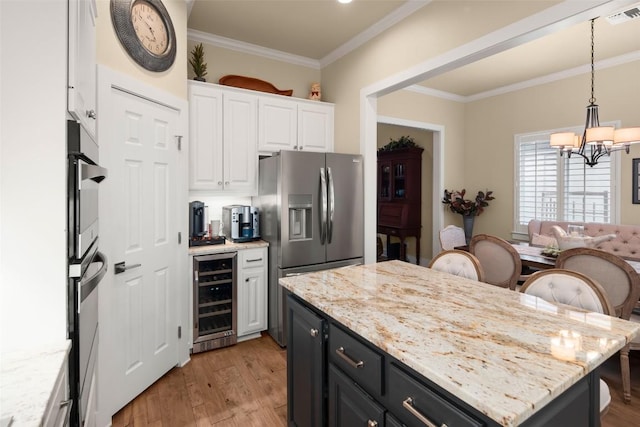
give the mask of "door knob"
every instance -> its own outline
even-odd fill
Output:
[[[114,264],[114,266],[115,274],[119,274],[124,272],[129,269],[136,268],[141,266],[141,264],[134,264],[129,266],[125,265],[125,261]]]

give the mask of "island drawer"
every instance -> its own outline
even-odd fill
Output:
[[[328,418],[329,426],[381,426],[385,425],[385,410],[382,406],[372,399],[346,375],[332,364],[329,364],[329,372],[328,379],[329,387],[328,394],[329,400],[328,405],[329,411]]]
[[[427,386],[410,375],[394,364],[390,362],[387,381],[388,397],[388,409],[408,427],[428,425],[426,420],[437,426],[480,427],[486,425],[463,412],[452,403],[445,399]]]
[[[354,336],[348,333],[331,322],[329,332],[329,355],[330,361],[340,368],[365,390],[374,395],[379,396],[383,394],[383,380],[382,376],[384,359],[382,355],[374,350]]]

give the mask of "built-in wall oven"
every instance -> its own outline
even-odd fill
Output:
[[[237,267],[237,253],[233,253],[193,256],[194,284],[194,316],[193,353],[205,351],[232,345],[237,342],[237,279],[236,275]]]
[[[83,426],[86,418],[97,355],[98,325],[98,284],[107,272],[107,259],[98,249],[98,193],[99,183],[107,177],[107,171],[98,165],[98,146],[79,123],[69,120],[67,124],[67,141],[68,167],[67,171],[68,215],[68,265],[69,269],[68,290],[68,336],[72,343],[69,364],[69,378],[70,396],[72,400],[70,426]]]

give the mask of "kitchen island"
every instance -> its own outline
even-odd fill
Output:
[[[280,279],[280,284],[290,291],[289,327],[288,369],[289,419],[308,415],[312,425],[321,425],[327,418],[330,425],[349,425],[338,420],[361,401],[383,420],[369,418],[371,425],[430,425],[417,419],[431,416],[418,408],[422,403],[438,418],[449,420],[447,425],[481,426],[554,425],[598,426],[599,394],[597,368],[640,332],[640,325],[596,313],[590,313],[566,306],[560,307],[535,297],[398,261],[323,271]],[[302,383],[325,389],[307,403],[301,396],[305,390],[296,390]],[[320,346],[307,352],[305,346],[319,337]],[[408,398],[415,391],[420,397]]]

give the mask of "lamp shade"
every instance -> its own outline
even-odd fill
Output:
[[[575,133],[571,132],[562,132],[558,133],[554,133],[550,135],[550,146],[560,148],[569,147],[573,147],[575,142],[575,137],[576,137]]]
[[[614,136],[614,127],[594,127],[586,129],[586,144],[603,144],[609,146],[613,144]]]
[[[640,142],[640,127],[633,127],[631,128],[624,128],[618,129],[614,131],[614,144],[629,144],[636,143]]]

